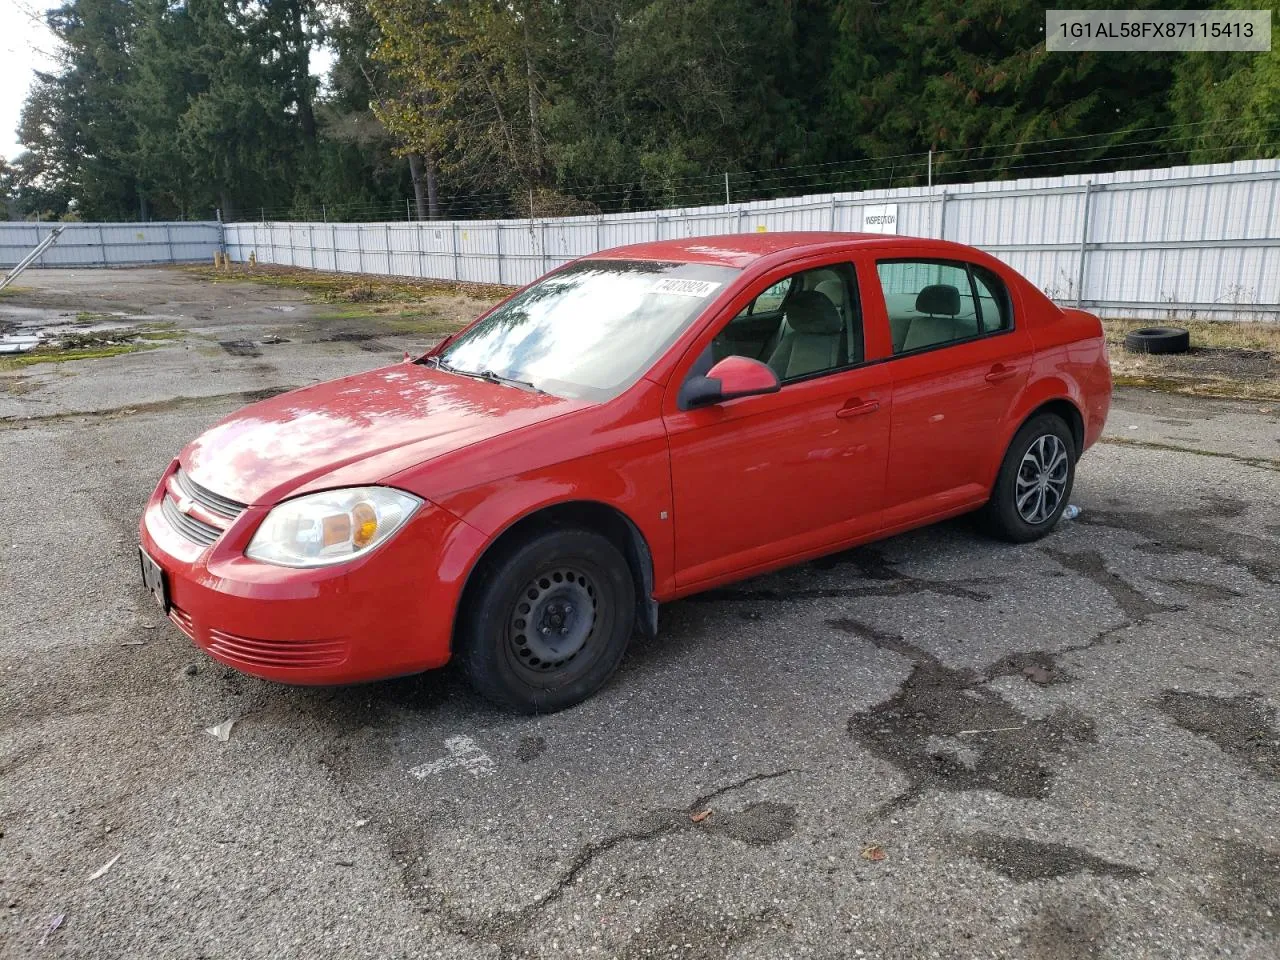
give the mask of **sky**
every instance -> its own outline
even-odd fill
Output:
[[[21,151],[16,132],[23,102],[26,98],[35,68],[50,69],[52,62],[48,57],[54,45],[52,36],[35,11],[44,9],[44,3],[38,0],[0,0],[0,157],[11,160]]]

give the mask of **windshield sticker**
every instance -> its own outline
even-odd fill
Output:
[[[688,279],[670,278],[657,280],[652,291],[656,293],[702,298],[707,296],[723,285],[719,282]]]

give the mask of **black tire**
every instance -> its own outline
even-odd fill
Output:
[[[1074,438],[1068,425],[1055,414],[1039,414],[1023,425],[1012,440],[1000,468],[991,497],[980,516],[983,526],[991,535],[1015,543],[1027,543],[1043,537],[1053,529],[1068,503],[1073,485],[1077,455]],[[1040,479],[1047,475],[1043,469],[1035,476],[1039,459],[1048,460],[1053,467],[1042,484]],[[1065,473],[1057,456],[1059,451],[1065,455]],[[1024,500],[1019,508],[1020,495]]]
[[[502,706],[527,713],[553,712],[580,702],[599,690],[619,666],[636,623],[635,585],[626,559],[609,539],[584,529],[558,529],[539,532],[515,543],[477,570],[478,581],[466,592],[465,609],[460,612],[456,658],[474,689],[486,698]]]
[[[1132,352],[1154,354],[1178,354],[1187,352],[1190,347],[1189,333],[1186,329],[1169,327],[1151,327],[1132,331],[1125,336],[1124,344],[1127,350]]]

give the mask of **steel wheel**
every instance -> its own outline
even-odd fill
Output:
[[[592,577],[584,570],[564,565],[559,565],[538,575],[526,584],[508,619],[507,644],[509,662],[522,673],[546,676],[564,667],[590,645],[596,628],[599,591]]]
[[[1033,525],[1042,524],[1052,517],[1062,502],[1069,477],[1069,454],[1062,440],[1054,434],[1045,434],[1033,441],[1023,457],[1018,469],[1015,486],[1015,503],[1019,516],[1026,522]]]

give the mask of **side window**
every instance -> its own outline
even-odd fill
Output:
[[[779,309],[789,290],[794,278],[790,277],[775,284],[760,294],[747,308],[747,313],[775,311]]]
[[[796,273],[762,291],[748,307],[726,324],[713,340],[712,351],[715,362],[732,355],[745,356],[769,364],[784,383],[863,362],[864,354],[863,329],[854,271],[850,264],[839,264]]]
[[[972,265],[970,269],[978,301],[982,330],[988,332],[1011,329],[1012,324],[1012,315],[1008,293],[1004,284],[993,272],[983,267]]]
[[[972,338],[982,333],[1007,328],[1011,320],[1006,293],[998,278],[988,270],[963,263],[939,261],[896,260],[877,262],[877,270],[886,304],[895,354]]]

